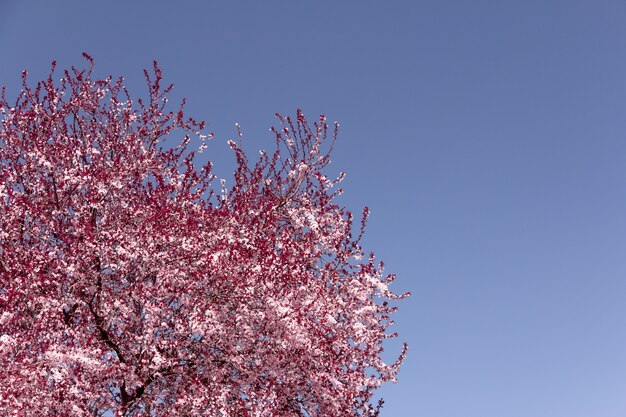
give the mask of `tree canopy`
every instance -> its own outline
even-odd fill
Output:
[[[376,416],[380,408],[372,403],[372,395],[381,384],[394,380],[406,352],[406,345],[395,363],[387,364],[380,358],[394,309],[388,301],[406,297],[392,293],[388,287],[395,277],[360,246],[368,211],[355,223],[350,212],[336,203],[340,178],[328,178],[325,174],[339,125],[329,127],[324,116],[310,124],[299,110],[294,118],[278,116],[274,148],[252,162],[236,141],[229,141],[236,159],[233,186],[215,186],[211,162],[199,167],[196,157],[210,138],[203,123],[184,116],[183,106],[170,111],[167,96],[172,86],[163,86],[161,71],[155,62],[153,72],[146,72],[148,98],[133,100],[121,78],[96,78],[91,57],[86,55],[87,67],[64,70],[60,76],[54,65],[48,78],[31,86],[24,72],[22,92],[11,104],[3,89],[0,105],[0,414],[10,416]]]

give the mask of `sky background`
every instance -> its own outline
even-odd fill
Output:
[[[384,417],[622,417],[626,415],[626,7],[625,1],[482,1],[167,1],[0,1],[0,81],[13,95],[18,88],[21,69],[28,69],[34,81],[46,76],[53,58],[62,66],[84,66],[83,50],[95,57],[97,75],[126,75],[133,96],[146,95],[141,71],[157,59],[168,81],[175,83],[174,98],[187,97],[187,114],[207,121],[216,138],[205,154],[216,164],[217,172],[228,176],[232,161],[225,142],[236,135],[235,122],[242,124],[245,148],[252,154],[273,144],[268,128],[275,123],[273,113],[293,114],[299,106],[311,120],[323,113],[342,124],[331,171],[347,171],[342,202],[356,213],[366,204],[372,211],[365,246],[386,262],[388,272],[397,273],[396,292],[412,291],[412,297],[400,304],[395,328],[411,348],[396,385],[384,386]],[[388,346],[388,359],[398,354],[397,342]]]

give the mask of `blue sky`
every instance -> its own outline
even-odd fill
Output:
[[[82,50],[94,56],[99,75],[125,75],[135,96],[145,93],[141,70],[157,59],[175,88],[174,97],[188,97],[188,114],[207,120],[217,137],[207,153],[225,176],[231,161],[224,142],[235,135],[234,122],[240,122],[249,151],[270,146],[274,112],[293,114],[298,106],[312,119],[322,112],[342,125],[332,169],[346,171],[344,204],[357,213],[366,204],[373,210],[365,245],[386,262],[388,272],[398,273],[397,292],[411,290],[414,296],[400,304],[396,329],[411,347],[397,384],[387,386],[381,391],[387,402],[383,417],[624,417],[626,407],[626,3],[618,1],[334,1],[182,2],[148,1],[0,1],[0,83],[15,91],[23,68],[28,68],[34,80],[44,77],[53,58],[63,66],[82,63]],[[397,344],[389,345],[389,357],[397,352]]]

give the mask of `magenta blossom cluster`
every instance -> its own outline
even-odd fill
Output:
[[[372,395],[383,382],[394,381],[407,347],[393,364],[384,363],[381,354],[395,308],[387,303],[405,296],[393,294],[388,287],[394,278],[359,245],[367,214],[354,226],[352,214],[335,203],[338,180],[323,175],[339,127],[329,128],[323,116],[311,125],[299,110],[294,118],[279,117],[274,150],[251,162],[236,140],[230,142],[237,164],[232,187],[214,187],[210,162],[199,167],[191,148],[205,150],[204,123],[185,117],[182,108],[170,112],[159,66],[146,75],[149,91],[146,100],[132,100],[121,79],[94,79],[93,62],[87,54],[87,69],[72,68],[59,74],[54,66],[48,79],[31,86],[24,72],[22,92],[12,105],[3,92],[0,102],[0,384],[0,415],[32,417],[69,416],[199,416],[312,417],[377,416],[380,407],[372,404]]]

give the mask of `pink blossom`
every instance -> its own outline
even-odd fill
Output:
[[[78,415],[157,416],[285,416],[378,416],[378,408],[369,403],[379,385],[394,380],[407,348],[392,365],[379,358],[393,309],[386,301],[402,298],[388,290],[394,276],[384,275],[382,264],[364,256],[359,242],[365,226],[365,217],[353,239],[353,215],[334,201],[342,190],[331,190],[343,176],[331,182],[324,173],[339,126],[329,132],[325,117],[310,125],[299,110],[294,118],[278,116],[280,127],[273,129],[276,147],[272,152],[261,152],[258,161],[251,161],[236,140],[229,141],[237,162],[233,180],[214,187],[210,162],[199,168],[190,145],[199,140],[201,152],[212,135],[201,132],[205,123],[184,117],[182,109],[170,111],[166,106],[169,87],[162,85],[162,74],[155,62],[153,75],[146,72],[149,93],[146,100],[129,100],[122,79],[93,79],[93,61],[87,54],[88,70],[70,68],[58,83],[52,76],[32,87],[25,81],[15,105],[0,97],[0,231],[0,415],[39,416]]]

